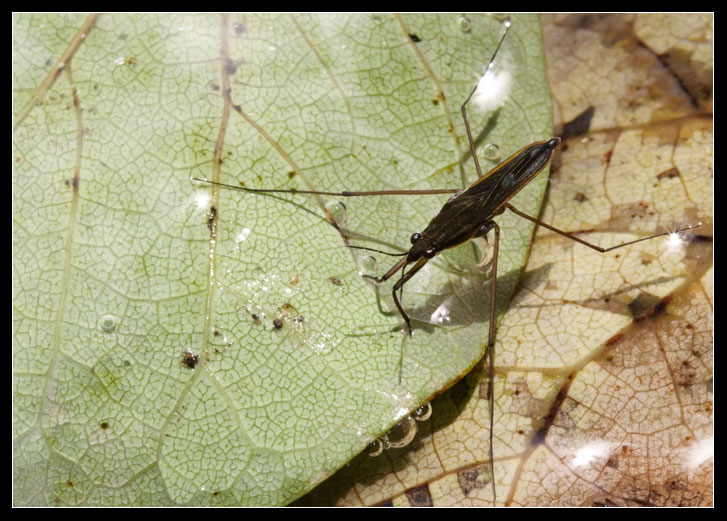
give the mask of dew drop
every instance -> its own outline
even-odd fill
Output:
[[[340,201],[329,201],[325,206],[326,209],[333,218],[337,224],[342,225],[344,224],[347,218],[347,209],[344,203]]]
[[[465,16],[461,16],[458,21],[460,28],[461,32],[467,33],[471,32],[471,29],[472,25],[470,20]]]
[[[485,145],[483,150],[483,154],[486,159],[493,161],[498,161],[501,156],[501,152],[497,144],[489,143]]]
[[[389,448],[403,448],[410,444],[416,435],[418,430],[417,423],[411,415],[407,415],[388,432],[386,436],[389,442]]]
[[[361,264],[362,274],[369,275],[373,275],[377,272],[378,268],[378,262],[376,258],[372,256],[366,256],[361,260]]]
[[[383,446],[381,442],[377,439],[370,444],[366,450],[367,454],[372,457],[376,457],[380,455],[383,451]]]
[[[108,333],[113,332],[116,328],[117,323],[116,319],[113,315],[107,314],[102,317],[101,322],[101,327],[103,331]]]
[[[420,421],[425,421],[431,417],[432,411],[431,403],[427,403],[414,411],[413,416],[415,420]]]

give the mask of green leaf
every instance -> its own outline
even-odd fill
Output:
[[[97,17],[52,14],[14,16],[14,106],[13,247],[15,504],[130,505],[287,504],[332,473],[412,410],[454,384],[481,358],[488,336],[489,276],[480,245],[468,244],[436,258],[405,286],[403,302],[414,323],[414,337],[407,337],[389,296],[392,280],[377,291],[358,271],[382,274],[390,267],[388,256],[344,248],[344,235],[353,243],[396,252],[435,215],[447,196],[348,198],[340,230],[328,223],[324,207],[341,217],[335,198],[294,195],[254,195],[193,182],[196,177],[256,188],[304,188],[330,191],[465,187],[476,179],[459,108],[483,71],[504,29],[499,19],[479,15],[233,15],[104,15]],[[510,79],[509,90],[495,110],[468,109],[483,169],[489,169],[520,147],[551,135],[551,112],[537,17],[517,16],[495,62]],[[533,227],[503,215],[498,276],[498,307],[502,310],[518,279]],[[518,208],[535,215],[545,185],[542,177],[517,196]],[[490,161],[483,151],[495,143],[501,152]]]

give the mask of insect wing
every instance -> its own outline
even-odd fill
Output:
[[[497,214],[504,203],[508,201],[533,179],[536,175],[542,171],[551,159],[553,151],[560,143],[560,138],[554,138],[534,143],[521,149],[485,175],[462,194],[464,196],[474,196],[480,198],[483,204],[482,213],[488,213],[493,216]]]

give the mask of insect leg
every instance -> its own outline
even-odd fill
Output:
[[[478,177],[482,178],[482,172],[479,163],[467,115],[466,108],[467,105],[485,76],[490,69],[506,35],[509,32],[510,24],[508,20],[505,24],[505,29],[491,58],[485,70],[475,86],[470,93],[462,105],[461,110],[467,134],[471,152],[475,165]]]
[[[330,191],[305,190],[289,189],[271,189],[251,188],[223,183],[215,181],[211,181],[199,178],[192,178],[192,180],[208,184],[251,193],[268,193],[309,194],[348,197],[380,195],[378,196],[393,195],[423,195],[456,194],[462,189],[439,189],[399,190],[352,191],[342,191],[338,192]]]
[[[494,468],[493,432],[494,426],[494,359],[495,353],[494,349],[495,339],[496,286],[497,276],[497,266],[499,251],[500,228],[494,221],[490,221],[484,224],[476,236],[481,237],[486,236],[490,229],[494,229],[495,236],[492,262],[490,306],[489,317],[488,346],[486,352],[486,356],[489,366],[489,374],[488,399],[490,411],[490,422],[489,447],[490,465],[493,499],[493,503],[496,503],[496,490]]]
[[[402,275],[400,279],[394,284],[392,293],[396,307],[404,319],[410,336],[413,334],[413,333],[409,317],[404,310],[396,294],[398,290],[402,288],[405,283],[412,277],[427,263],[429,259],[421,257],[409,271]]]
[[[624,243],[607,248],[603,248],[581,239],[570,233],[558,229],[520,211],[508,203],[506,207],[517,215],[545,228],[568,238],[599,252],[603,253],[632,244],[662,236],[669,235],[673,233],[678,233],[700,227],[701,223],[687,226],[675,231],[664,232]]]

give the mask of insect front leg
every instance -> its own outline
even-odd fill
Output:
[[[413,333],[409,317],[404,310],[396,294],[399,289],[402,289],[404,284],[412,277],[430,260],[422,256],[409,271],[402,275],[402,276],[395,284],[393,288],[392,293],[396,307],[404,319],[410,336],[413,334]]]

